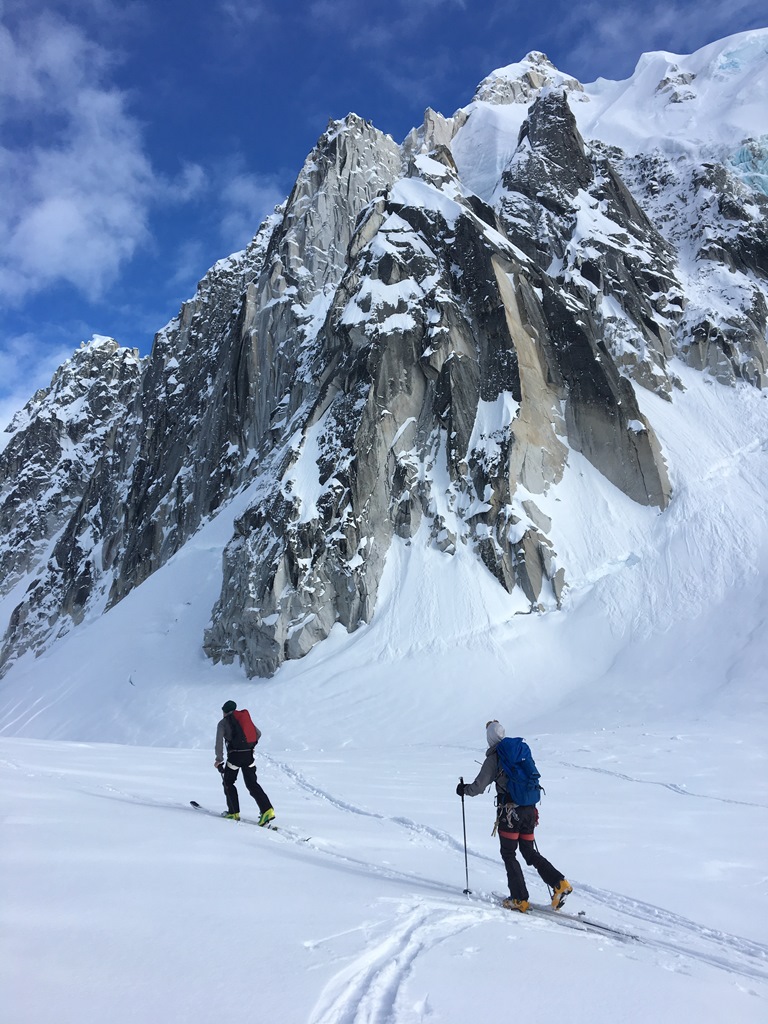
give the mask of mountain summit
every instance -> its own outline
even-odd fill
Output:
[[[470,104],[447,118],[431,110],[401,145],[354,114],[331,122],[308,157],[286,202],[262,225],[247,249],[213,266],[177,318],[160,331],[146,360],[101,337],[78,350],[14,420],[0,456],[1,610],[6,620],[0,667],[5,673],[28,651],[40,653],[79,624],[106,613],[161,568],[237,498],[238,513],[223,556],[219,593],[199,642],[214,661],[238,661],[247,675],[270,676],[285,660],[301,658],[339,624],[351,632],[374,617],[382,578],[395,542],[421,546],[446,559],[469,556],[506,599],[506,615],[568,608],[571,567],[557,541],[574,517],[585,517],[560,488],[570,467],[588,465],[616,497],[664,517],[677,500],[675,477],[651,413],[680,401],[688,367],[716,387],[764,389],[768,383],[768,110],[754,99],[768,75],[768,30],[735,36],[690,55],[646,54],[627,82],[580,85],[537,52],[484,78]]]

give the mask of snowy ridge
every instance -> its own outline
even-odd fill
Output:
[[[642,54],[631,78],[616,82],[603,79],[583,84],[561,72],[542,53],[530,53],[523,61],[495,71],[480,84],[472,102],[480,109],[466,108],[474,118],[506,119],[504,134],[513,138],[515,122],[520,128],[527,108],[542,88],[565,89],[583,136],[621,149],[629,155],[658,150],[669,156],[688,155],[700,160],[735,152],[745,139],[756,139],[768,132],[768,112],[763,100],[768,82],[768,29],[755,29],[714,42],[687,56],[663,51]]]

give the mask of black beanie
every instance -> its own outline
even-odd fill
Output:
[[[222,711],[227,714],[235,710],[237,706],[235,701],[229,700],[222,705]]]

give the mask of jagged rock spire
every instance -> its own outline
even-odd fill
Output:
[[[430,109],[401,146],[355,114],[331,123],[309,155],[286,202],[266,221],[245,251],[216,264],[143,360],[108,339],[98,339],[75,355],[17,417],[0,460],[0,589],[11,612],[0,655],[0,672],[27,650],[39,651],[88,615],[97,615],[141,585],[236,496],[243,509],[224,553],[220,593],[202,643],[212,658],[240,662],[248,675],[269,675],[286,659],[301,657],[338,624],[351,631],[374,616],[383,569],[395,538],[433,546],[447,559],[462,547],[510,593],[510,610],[557,609],[567,600],[568,567],[555,549],[552,496],[577,451],[631,500],[663,510],[673,497],[663,453],[637,396],[641,388],[674,402],[679,357],[729,383],[740,379],[764,387],[767,375],[768,201],[761,191],[762,142],[741,139],[736,152],[705,161],[653,152],[628,154],[579,129],[596,96],[535,52],[483,80],[470,106],[447,118]],[[702,83],[664,57],[653,103],[694,104]]]

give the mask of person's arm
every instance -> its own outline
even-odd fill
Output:
[[[224,721],[223,719],[218,723],[215,744],[215,767],[219,767],[224,761]]]
[[[495,751],[487,755],[475,780],[471,783],[465,784],[463,792],[467,796],[471,797],[482,793],[494,782],[497,772],[497,759]]]

